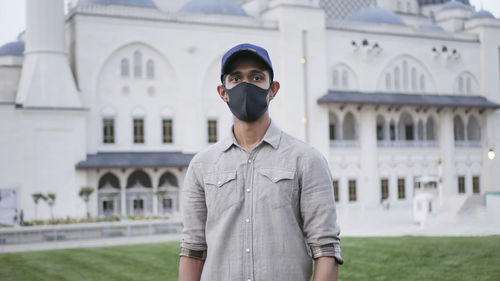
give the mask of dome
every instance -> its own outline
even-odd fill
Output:
[[[19,40],[17,41],[12,42],[5,44],[0,47],[0,56],[23,56],[24,51],[25,49],[25,45],[24,41]]]
[[[464,4],[463,3],[458,1],[453,0],[448,2],[443,6],[442,10],[460,9],[468,9],[468,7]]]
[[[232,0],[191,0],[183,6],[181,8],[179,11],[181,13],[196,14],[224,14],[231,15],[246,16],[247,14],[240,5],[236,3]]]
[[[440,26],[435,24],[429,23],[425,24],[423,24],[419,26],[419,29],[423,31],[441,32],[445,32],[445,30]]]
[[[420,6],[426,5],[430,5],[443,4],[449,2],[449,0],[418,0]],[[469,0],[458,0],[464,4],[469,5],[470,5]]]
[[[349,16],[347,18],[348,21],[352,21],[370,23],[384,24],[401,25],[406,25],[402,19],[392,11],[383,8],[371,6],[369,7],[360,9]]]
[[[495,16],[491,13],[490,12],[485,10],[481,10],[473,14],[470,18],[471,19],[481,19],[486,18],[495,19]]]
[[[129,6],[133,6],[151,8],[156,8],[156,6],[152,0],[79,0],[79,4],[87,4],[108,5],[116,5]]]

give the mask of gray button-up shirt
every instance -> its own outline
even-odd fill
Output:
[[[230,136],[200,152],[194,157],[189,166],[182,190],[181,204],[184,222],[184,227],[180,255],[205,260],[201,281],[236,281],[243,280],[268,281],[272,280],[301,281],[309,281],[312,274],[312,259],[322,256],[333,256],[339,264],[343,263],[339,243],[339,228],[337,224],[331,175],[326,160],[318,151],[307,144],[281,131],[272,121],[263,140],[249,153],[238,144],[231,129]]]

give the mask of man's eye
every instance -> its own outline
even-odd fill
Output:
[[[256,76],[252,79],[255,81],[261,81],[262,79],[262,77],[258,76]]]
[[[230,81],[235,82],[236,82],[240,81],[240,77],[233,77],[233,79],[232,77]]]

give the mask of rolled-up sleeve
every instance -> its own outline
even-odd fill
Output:
[[[183,225],[184,223],[181,242],[180,256],[186,256],[191,258],[203,260],[206,258],[207,248],[205,237],[205,228],[207,213],[204,188],[201,184],[196,172],[197,164],[193,160],[189,165],[181,192],[181,210],[183,217]]]
[[[299,178],[301,189],[301,194],[300,203],[303,222],[303,230],[308,244],[311,249],[312,255],[314,259],[324,256],[334,257],[338,264],[343,264],[343,259],[341,254],[340,239],[339,237],[340,231],[337,221],[333,190],[332,179],[326,160],[320,152],[315,149],[311,149],[302,159],[302,165]]]

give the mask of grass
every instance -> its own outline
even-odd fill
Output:
[[[383,280],[399,281],[410,280],[433,280],[442,281],[451,280],[456,281],[487,280],[496,281],[500,280],[500,236],[491,236],[487,237],[432,237],[342,238],[342,245],[345,264],[340,267],[339,280],[368,280],[372,281]],[[179,243],[163,243],[157,244],[78,249],[0,254],[0,276],[2,281],[15,280],[163,280],[177,280]]]

